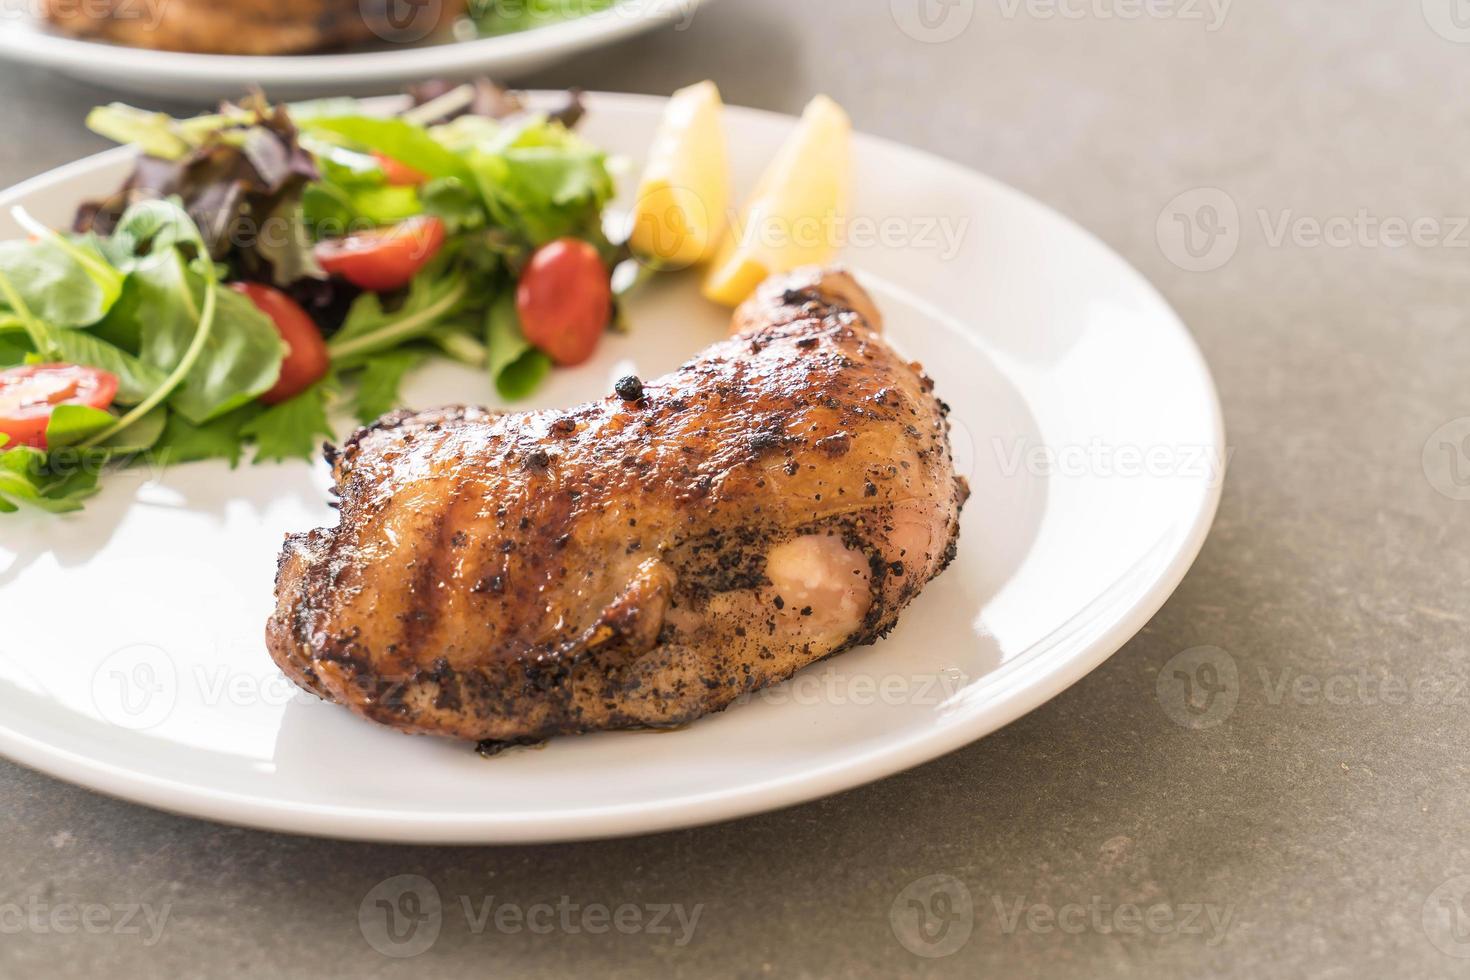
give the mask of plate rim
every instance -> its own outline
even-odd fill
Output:
[[[1133,638],[1170,598],[1199,555],[1218,511],[1225,481],[1223,474],[1200,481],[1197,507],[1170,560],[1151,576],[1138,595],[1098,636],[1057,664],[1031,671],[1026,685],[1001,691],[964,719],[817,769],[676,800],[535,813],[500,814],[373,810],[354,807],[285,802],[190,785],[177,780],[129,770],[47,744],[0,721],[0,755],[47,775],[133,803],[191,817],[272,832],[344,840],[443,845],[528,844],[627,837],[701,826],[791,807],[872,783],[950,754],[1023,717],[1081,680]],[[938,167],[956,179],[979,182],[1070,228],[1113,257],[1154,301],[1182,342],[1182,354],[1199,385],[1209,416],[1210,450],[1226,460],[1226,429],[1218,389],[1198,343],[1166,298],[1129,262],[1096,235],[1048,205],[992,177],[944,157],[886,138],[857,132],[854,144],[874,146]],[[130,147],[117,147],[61,165],[0,191],[0,211],[43,188],[106,166],[134,152]],[[651,110],[667,102],[665,96],[588,92],[590,108]],[[728,112],[793,123],[794,115],[729,105]],[[998,669],[1026,660],[1037,644]],[[534,99],[553,97],[553,93],[531,92]]]

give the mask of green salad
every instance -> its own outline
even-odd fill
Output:
[[[56,512],[77,509],[111,467],[214,459],[266,461],[312,458],[334,433],[329,409],[346,409],[365,423],[396,407],[403,378],[429,358],[448,357],[482,370],[503,399],[525,398],[554,368],[583,362],[616,318],[610,278],[626,252],[603,234],[603,210],[615,190],[605,154],[573,130],[583,111],[575,93],[557,113],[531,112],[515,95],[483,82],[418,92],[411,107],[391,117],[366,111],[351,99],[272,107],[258,96],[209,116],[181,120],[116,104],[93,110],[87,125],[140,151],[135,171],[113,194],[80,207],[73,229],[56,232],[17,212],[30,237],[0,244],[0,513],[29,505]]]

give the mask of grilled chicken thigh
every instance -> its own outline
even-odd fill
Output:
[[[410,732],[513,742],[591,730],[676,725],[704,715],[829,655],[883,636],[914,596],[953,558],[967,486],[953,471],[945,409],[918,365],[906,363],[880,337],[880,317],[863,289],[841,271],[806,270],[766,285],[734,317],[734,334],[666,377],[641,385],[627,378],[609,398],[568,410],[503,414],[465,407],[389,415],[330,453],[340,499],[340,524],[287,538],[266,638],[273,658],[298,684],[373,720]]]
[[[41,0],[41,10],[51,23],[70,34],[100,38],[131,46],[187,52],[260,55],[297,53],[375,43],[413,41],[445,27],[465,12],[466,0],[448,0],[403,4],[398,0]]]

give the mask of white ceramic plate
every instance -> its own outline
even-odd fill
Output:
[[[0,18],[0,58],[38,65],[113,89],[197,103],[241,97],[251,85],[260,85],[276,99],[388,91],[427,77],[455,78],[481,74],[509,80],[594,47],[608,44],[660,25],[672,24],[675,30],[685,30],[705,0],[624,0],[609,10],[516,34],[463,41],[385,44],[381,49],[340,53],[281,56],[238,56],[156,51],[70,37],[53,30],[29,13]],[[415,0],[393,0],[404,9],[404,38],[414,37]],[[145,15],[150,6],[140,1],[132,5]]]
[[[855,214],[846,258],[883,304],[894,344],[926,365],[954,410],[956,452],[975,490],[964,514],[958,560],[915,601],[889,639],[815,666],[788,683],[674,733],[612,733],[566,739],[485,761],[464,745],[397,734],[295,691],[273,667],[262,641],[282,534],[332,522],[325,467],[190,465],[153,474],[116,474],[82,515],[60,519],[27,513],[0,519],[0,752],[59,777],[153,806],[222,821],[308,834],[416,842],[517,842],[634,834],[736,817],[819,797],[912,767],[985,735],[1051,698],[1099,664],[1142,627],[1174,589],[1202,545],[1218,501],[1224,441],[1218,404],[1208,371],[1185,328],[1151,287],[1115,254],[1060,216],[987,178],[890,142],[858,138]],[[563,406],[603,395],[620,374],[658,375],[723,335],[727,316],[701,301],[691,278],[658,281],[632,305],[632,335],[607,339],[591,366],[559,373],[533,404]],[[18,234],[8,209],[19,202],[45,221],[64,224],[78,200],[112,188],[129,169],[128,151],[114,151],[70,165],[0,195],[0,238]],[[594,95],[585,135],[638,161],[654,130],[662,99]],[[793,124],[788,117],[733,109],[727,117],[738,185],[748,189]],[[450,365],[418,375],[407,394],[413,407],[490,398],[484,378]]]

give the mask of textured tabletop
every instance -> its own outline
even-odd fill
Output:
[[[922,147],[993,175],[1068,214],[1134,263],[1178,309],[1208,356],[1224,401],[1233,459],[1217,524],[1192,573],[1150,625],[1090,677],[1009,728],[917,770],[824,801],[720,826],[631,840],[537,847],[439,849],[332,843],[220,827],[120,803],[0,762],[0,977],[385,976],[818,976],[1412,978],[1470,975],[1470,666],[1466,662],[1470,574],[1470,133],[1463,95],[1470,83],[1470,33],[1452,0],[929,0],[926,18],[899,0],[720,0],[688,24],[576,60],[525,82],[656,93],[711,75],[731,102],[792,112],[820,89],[846,104],[860,129]],[[101,147],[79,122],[108,93],[45,74],[0,67],[0,183],[9,184]],[[437,934],[409,950],[384,939],[367,913],[396,876],[422,875],[443,899]],[[1220,693],[1205,721],[1180,713],[1173,677],[1207,678]]]

